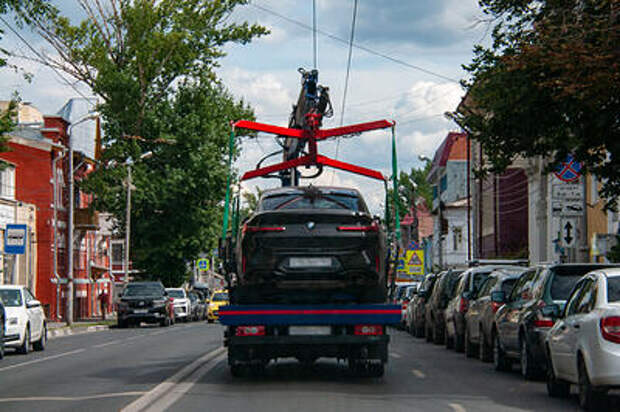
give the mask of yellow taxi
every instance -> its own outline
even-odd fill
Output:
[[[229,298],[227,290],[217,290],[213,292],[213,293],[208,302],[207,321],[211,323],[219,319],[219,308],[229,304]]]

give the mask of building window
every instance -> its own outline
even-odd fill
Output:
[[[440,193],[443,193],[447,188],[447,175],[445,175],[441,177],[440,182]]]
[[[462,228],[460,227],[454,227],[453,230],[453,245],[454,251],[458,251],[462,242]]]
[[[13,166],[4,164],[4,169],[0,171],[0,197],[7,199],[15,200],[15,167]]]
[[[435,185],[431,187],[433,188],[432,189],[433,199],[436,199],[438,195],[438,189],[436,185]]]
[[[123,265],[124,259],[124,245],[123,241],[112,241],[111,244],[111,251],[112,265]]]

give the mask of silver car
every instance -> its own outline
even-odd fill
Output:
[[[549,395],[555,397],[568,396],[571,383],[579,386],[579,402],[584,409],[593,410],[607,402],[607,390],[620,388],[620,268],[609,268],[591,272],[579,280],[568,299],[561,317],[550,330],[546,338],[547,354],[549,362],[547,385]]]

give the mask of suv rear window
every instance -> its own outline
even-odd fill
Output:
[[[551,288],[551,299],[555,301],[566,301],[568,298],[574,286],[577,282],[583,275],[560,275],[556,273],[553,277]]]
[[[620,302],[620,277],[611,277],[613,278],[608,278],[607,283],[607,290],[608,302]]]
[[[261,203],[260,210],[280,210],[303,209],[336,209],[340,210],[365,211],[365,208],[361,204],[359,197],[353,194],[339,193],[321,193],[312,197],[307,196],[303,193],[287,193],[285,194],[277,194],[263,198]]]
[[[517,280],[517,278],[512,278],[514,279],[507,279],[502,282],[501,286],[501,290],[506,294],[504,295],[509,296]]]

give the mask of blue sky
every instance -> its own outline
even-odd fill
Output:
[[[354,47],[344,119],[345,124],[390,118],[397,122],[399,168],[406,170],[420,166],[418,155],[431,156],[449,131],[457,130],[457,126],[444,118],[443,112],[454,110],[463,94],[460,84],[449,79],[460,80],[466,75],[460,65],[470,62],[473,44],[487,40],[484,26],[477,23],[482,16],[475,0],[359,0],[354,43],[362,47],[423,69],[417,70]],[[286,125],[291,105],[296,99],[301,84],[297,67],[312,68],[313,60],[312,33],[306,26],[312,26],[312,0],[252,0],[251,4],[235,11],[233,19],[260,23],[270,28],[272,34],[244,46],[232,45],[226,48],[228,55],[221,60],[217,73],[234,95],[247,101],[255,108],[258,120],[279,125]],[[50,70],[25,60],[13,60],[35,76],[31,84],[26,83],[19,74],[5,69],[0,77],[0,99],[7,99],[12,91],[17,90],[25,101],[29,101],[45,113],[55,113],[68,98],[76,96],[76,92]],[[323,34],[318,34],[318,65],[320,83],[330,88],[335,115],[324,122],[324,127],[337,127],[340,122],[348,46]],[[386,130],[340,140],[338,159],[377,169],[390,175],[390,135]],[[317,26],[320,31],[345,40],[349,39],[354,0],[317,0]],[[359,187],[376,212],[383,197],[383,184],[356,177],[346,173],[328,171],[314,184],[329,184]],[[257,139],[244,141],[242,155],[237,165],[241,169],[254,168],[259,158],[277,148],[271,137],[261,136]],[[14,51],[29,52],[14,34],[6,29],[2,47]],[[337,142],[330,141],[319,144],[319,151],[328,156],[335,156]],[[269,187],[276,183],[272,180],[252,180],[243,185],[246,190],[252,190],[254,186]],[[37,51],[47,51],[44,44],[27,33],[22,33]],[[71,0],[63,0],[62,5],[68,10],[78,9]],[[74,85],[88,95],[89,91],[84,86]]]

